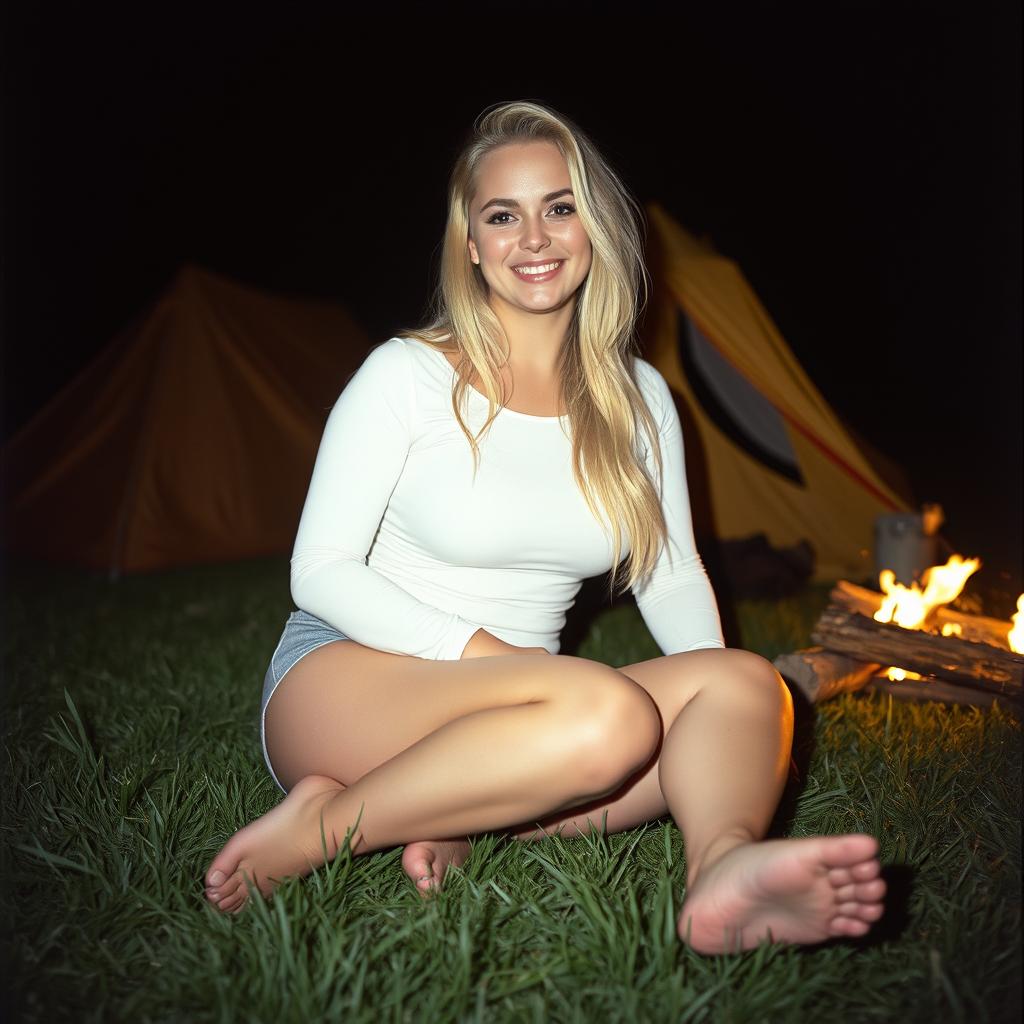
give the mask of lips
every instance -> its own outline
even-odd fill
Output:
[[[560,270],[565,261],[561,259],[548,259],[531,261],[515,265],[512,269],[518,278],[529,283],[541,283],[552,279]]]

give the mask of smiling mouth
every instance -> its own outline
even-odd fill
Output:
[[[524,265],[516,266],[512,268],[517,275],[526,279],[547,279],[559,270],[564,260],[554,260],[547,263],[535,265]]]

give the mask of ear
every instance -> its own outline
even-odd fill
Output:
[[[468,247],[471,260],[473,263],[479,265],[480,260],[477,248],[472,238],[468,238]]]

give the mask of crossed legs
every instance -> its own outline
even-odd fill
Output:
[[[746,652],[710,650],[660,658],[616,670],[575,657],[514,656],[433,663],[373,651],[349,641],[326,646],[303,659],[285,678],[267,710],[268,746],[279,777],[292,789],[281,805],[231,838],[207,872],[207,896],[223,910],[238,910],[247,897],[246,875],[266,894],[279,876],[304,873],[322,860],[320,820],[330,856],[363,811],[350,843],[355,854],[403,843],[416,856],[458,857],[457,836],[502,829],[527,840],[561,827],[564,836],[599,827],[606,812],[609,832],[630,828],[670,812],[684,833],[688,865],[687,897],[679,919],[680,935],[701,953],[749,947],[766,938],[802,943],[864,933],[880,915],[884,883],[878,876],[877,842],[865,835],[762,841],[785,783],[792,733],[792,708],[787,690],[766,661]]]

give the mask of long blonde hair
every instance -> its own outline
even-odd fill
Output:
[[[668,535],[660,500],[639,451],[638,424],[645,430],[661,477],[662,461],[657,428],[634,378],[630,354],[638,354],[634,325],[647,296],[647,272],[643,262],[642,211],[613,170],[582,131],[567,118],[537,103],[521,101],[491,106],[478,117],[451,173],[439,281],[429,325],[401,333],[440,348],[443,342],[455,343],[460,355],[452,395],[453,412],[470,445],[476,468],[479,458],[478,441],[503,407],[500,367],[504,361],[503,328],[487,302],[487,286],[479,267],[468,258],[469,210],[481,158],[497,147],[514,142],[549,141],[556,145],[567,162],[577,213],[593,247],[590,272],[579,290],[570,329],[557,361],[562,396],[572,433],[573,476],[592,513],[608,535],[601,509],[609,516],[614,554],[609,590],[614,599],[625,527],[631,549],[621,589],[629,588],[649,574]],[[460,412],[474,370],[489,402],[489,416],[474,438]]]

